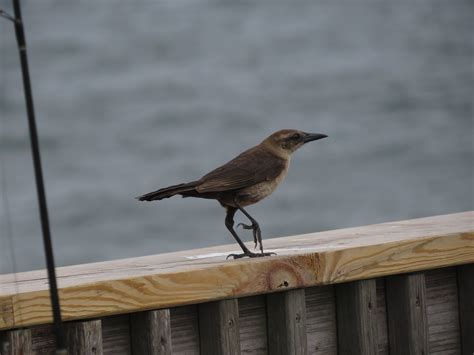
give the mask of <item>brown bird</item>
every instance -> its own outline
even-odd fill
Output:
[[[225,225],[243,250],[243,254],[231,254],[227,257],[234,258],[268,256],[275,253],[264,253],[262,243],[261,230],[257,222],[243,207],[254,204],[270,195],[283,180],[287,173],[291,156],[295,151],[306,143],[327,137],[327,135],[316,133],[308,133],[297,130],[286,129],[275,132],[256,146],[245,151],[230,161],[207,174],[198,180],[186,183],[166,187],[137,197],[139,201],[149,201],[165,199],[177,195],[185,197],[194,197],[217,200],[226,210]],[[253,231],[255,247],[260,246],[260,253],[251,252],[241,240],[234,229],[234,215],[238,209],[251,221],[250,225],[240,223],[236,225]]]

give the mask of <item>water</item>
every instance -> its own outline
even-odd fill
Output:
[[[215,201],[175,198],[156,203],[138,203],[134,196],[171,184],[195,179],[281,128],[295,128],[328,134],[330,138],[306,146],[294,156],[288,178],[270,198],[248,209],[260,223],[266,238],[469,210],[473,210],[473,77],[472,2],[468,0],[431,0],[384,2],[369,0],[310,1],[144,1],[62,2],[46,0],[23,2],[30,61],[56,258],[59,266],[180,250],[234,242],[224,226],[224,212]],[[44,262],[17,54],[12,27],[7,21],[0,21],[0,108],[1,152],[5,173],[11,225],[18,270],[43,268]],[[0,273],[13,271],[7,233],[7,211],[2,206],[0,225]],[[9,10],[9,1],[0,0],[0,7]]]

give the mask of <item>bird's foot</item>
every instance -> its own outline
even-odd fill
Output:
[[[225,258],[228,259],[232,257],[234,259],[238,259],[246,257],[252,258],[257,257],[262,257],[274,255],[278,255],[276,253],[272,252],[268,252],[254,253],[250,251],[239,254],[230,254]]]
[[[238,223],[237,226],[238,227],[243,227],[241,228],[246,229],[248,230],[253,229],[255,228],[253,224],[251,225],[242,223]]]
[[[253,231],[254,245],[254,249],[256,249],[258,244],[260,245],[260,249],[262,253],[263,251],[263,247],[262,243],[261,230],[258,224],[257,223],[253,223],[250,225],[242,223],[238,223],[237,227],[241,226],[244,229],[251,230]]]

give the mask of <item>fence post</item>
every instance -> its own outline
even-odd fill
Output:
[[[426,305],[426,295],[425,276],[421,273],[411,274],[389,276],[385,279],[387,311],[388,334],[390,353],[392,355],[419,355],[428,354],[428,331]]]
[[[170,315],[169,309],[165,309],[134,313],[131,315],[131,339],[133,354],[154,355],[168,355],[172,354],[171,334]]]
[[[458,266],[457,269],[458,294],[459,298],[459,313],[461,333],[461,346],[463,355],[474,355],[474,264],[468,264],[466,265]]]
[[[66,332],[68,355],[76,355],[89,354],[100,355],[103,353],[102,340],[102,334],[101,319],[97,320],[83,321],[66,323]]]
[[[229,355],[240,354],[240,343],[239,320],[238,303],[237,299],[229,299],[220,301],[204,303],[199,305],[199,319],[201,354]]]
[[[284,354],[289,355],[293,354],[298,355],[303,355],[307,353],[306,316],[305,293],[304,289],[297,289],[267,295],[267,317],[268,339],[268,348],[270,354],[282,355]]]
[[[23,329],[18,329],[6,331],[2,334],[0,334],[0,354],[9,355],[15,355],[19,354],[26,355],[32,355],[32,341],[31,330],[27,328]]]
[[[336,306],[337,318],[338,340],[338,352],[341,354],[348,354],[375,355],[378,351],[376,320],[376,283],[375,279],[370,279],[340,284],[336,285]]]

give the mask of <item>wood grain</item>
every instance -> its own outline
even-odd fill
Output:
[[[201,347],[201,354],[230,355],[240,355],[240,329],[238,303],[237,299],[231,299],[201,304],[198,306],[199,314],[200,341]]]
[[[127,315],[121,315],[102,318],[102,329],[103,351],[104,355],[114,355],[118,354],[123,355],[132,355],[130,335],[130,315],[126,314]]]
[[[30,328],[32,333],[32,346],[33,354],[38,355],[49,355],[55,353],[56,344],[55,337],[53,332],[52,325],[42,325],[40,326],[35,326]]]
[[[13,308],[12,301],[11,297],[2,297],[0,294],[0,329],[10,328],[9,327],[10,325],[15,324],[14,317],[14,313]],[[0,287],[0,292],[1,292],[2,287]],[[0,286],[1,286],[1,280],[0,282]]]
[[[305,293],[304,289],[297,289],[267,295],[267,316],[268,338],[268,348],[270,354],[281,355],[305,355],[308,353],[307,344],[306,318],[306,310]]]
[[[425,272],[427,313],[429,340],[429,351],[430,355],[456,355],[460,354],[461,348],[461,339],[459,319],[459,312],[458,293],[456,277],[456,268],[445,268],[443,269],[429,270]]]
[[[337,318],[338,350],[340,354],[357,355],[374,355],[378,353],[376,304],[376,283],[375,279],[369,279],[336,285],[336,302]]]
[[[461,353],[460,322],[470,322],[474,319],[462,304],[472,307],[472,292],[460,282],[471,282],[474,278],[468,274],[462,274],[464,281],[460,280],[459,309],[458,314],[458,294],[456,278],[456,267],[425,271],[427,316],[428,324],[430,355],[457,355]],[[305,288],[307,327],[308,353],[314,354],[337,355],[335,295],[334,290],[336,286],[329,285]],[[238,299],[239,305],[241,354],[267,354],[267,329],[265,296],[253,296]],[[199,354],[199,329],[196,305],[171,308],[171,334],[173,345],[173,354]],[[102,318],[103,354],[132,354],[130,344],[130,314]],[[384,278],[378,278],[376,284],[376,313],[378,354],[388,354],[386,312]],[[50,325],[30,327],[32,341],[32,353],[37,355],[54,353],[54,339]],[[468,341],[473,341],[466,323],[466,328],[464,354],[471,355]],[[469,270],[470,265],[458,267],[459,270]],[[9,331],[0,332],[0,338],[6,335]]]
[[[135,313],[131,314],[131,326],[132,348],[134,354],[151,355],[171,355],[172,352],[170,313],[169,308],[162,310],[158,310]]]
[[[163,308],[235,297],[269,293],[288,289],[349,281],[470,263],[474,263],[474,211],[455,214],[332,231],[266,240],[268,251],[276,251],[279,256],[245,260],[224,260],[227,254],[237,251],[235,245],[230,245],[137,258],[59,268],[57,271],[63,317],[67,320],[74,320]],[[0,275],[0,306],[5,312],[0,318],[0,329],[5,329],[52,322],[46,274],[44,270],[10,275]]]
[[[196,355],[200,355],[199,330],[198,309],[197,305],[193,305],[189,306],[185,306],[171,309],[171,328],[172,346],[174,354]]]
[[[328,355],[337,354],[337,338],[335,292],[333,284],[325,286],[316,286],[305,289],[306,303],[306,322],[307,332],[308,354],[315,355]]]
[[[396,275],[385,278],[388,319],[389,348],[391,355],[424,355],[429,353],[428,346],[428,330],[426,304],[425,278],[423,273],[418,273],[414,274]]]
[[[470,355],[474,354],[474,264],[466,265],[457,268],[459,294],[459,308],[461,331],[462,355]]]
[[[267,354],[267,333],[266,310],[266,301],[265,296],[255,296],[253,297],[246,297],[238,299],[239,305],[240,331],[241,354]]]
[[[81,355],[85,354],[96,355],[103,355],[101,320],[91,320],[89,321],[66,323],[66,335],[67,353],[70,355]]]
[[[382,277],[376,280],[376,299],[377,297],[376,312],[377,333],[378,353],[380,355],[389,355],[388,338],[387,312],[386,306],[385,287],[385,281]]]
[[[4,334],[0,334],[0,355],[33,355],[32,346],[32,335],[30,329],[18,329],[5,332]]]

